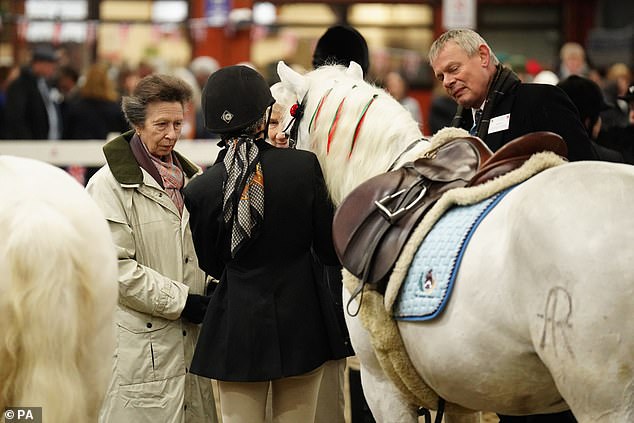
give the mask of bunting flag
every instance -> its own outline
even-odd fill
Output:
[[[60,21],[55,21],[54,25],[53,26],[53,33],[51,39],[51,41],[54,46],[58,46],[59,45],[61,41],[62,27],[62,22]]]
[[[129,37],[130,27],[131,26],[127,23],[121,23],[118,28],[119,30],[119,38],[122,43],[122,45],[126,43]]]
[[[99,20],[71,21],[59,21],[30,20],[24,16],[18,16],[14,20],[19,41],[42,42],[49,42],[55,45],[69,41],[78,42],[94,43],[97,39],[100,24]],[[177,40],[183,38],[182,29],[188,31],[192,39],[199,43],[204,43],[207,39],[207,29],[224,27],[229,32],[239,29],[233,28],[228,24],[221,25],[209,18],[202,18],[195,18],[179,23],[160,24],[156,23],[151,25],[150,37],[153,42],[158,42],[165,36]],[[118,26],[119,40],[122,45],[129,41],[131,26],[135,22],[120,22]],[[255,31],[256,38],[264,38],[271,32],[267,27],[252,25],[252,30]],[[77,24],[83,24],[83,36],[80,32],[78,40]],[[284,41],[298,43],[286,36]],[[0,21],[0,30],[8,23]]]
[[[207,24],[205,18],[198,18],[194,19],[190,19],[189,26],[191,37],[198,43],[205,42],[207,38]]]
[[[92,21],[88,21],[86,29],[86,43],[91,44],[95,43],[97,37],[97,33],[98,21],[94,20],[90,20]]]

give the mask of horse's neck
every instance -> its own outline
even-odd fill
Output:
[[[303,133],[310,141],[309,149],[315,153],[320,161],[331,196],[335,204],[339,204],[347,194],[367,179],[387,171],[396,161],[400,164],[424,148],[424,144],[408,153],[401,154],[414,141],[423,137],[417,123],[406,109],[384,91],[363,81],[348,78],[344,75],[334,78],[326,78],[316,72],[311,84],[311,96],[307,103],[307,111],[303,124]]]
[[[421,156],[430,144],[422,138],[422,134],[417,130],[410,130],[395,138],[386,137],[382,139],[380,133],[375,137],[359,138],[358,144],[366,143],[364,147],[358,145],[350,156],[346,156],[345,159],[325,153],[322,148],[318,155],[332,199],[337,206],[354,189],[363,182],[372,177],[398,167]]]

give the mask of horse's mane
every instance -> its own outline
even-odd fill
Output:
[[[336,205],[354,188],[371,177],[386,171],[412,142],[423,137],[418,124],[404,107],[382,89],[356,77],[344,67],[339,65],[322,66],[305,75],[307,91],[304,99],[305,109],[301,123],[298,147],[308,149],[317,155],[321,164],[330,193]],[[421,143],[414,154],[418,154],[427,147],[427,142]],[[335,118],[339,109],[339,118]]]
[[[0,211],[0,309],[0,409],[7,407],[42,407],[44,421],[53,423],[78,422],[96,422],[110,374],[114,342],[113,313],[117,296],[115,247],[103,215],[80,185],[63,171],[36,161],[6,157],[0,157],[0,179],[11,182],[0,188],[0,195],[3,199]]]

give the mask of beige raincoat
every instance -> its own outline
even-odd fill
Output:
[[[129,144],[134,132],[129,132],[104,145],[104,151],[108,164],[98,171],[89,182],[87,189],[99,205],[107,219],[116,244],[119,262],[119,302],[116,314],[117,345],[113,363],[113,375],[100,416],[100,423],[217,423],[217,418],[210,380],[189,374],[188,370],[200,327],[180,318],[188,293],[203,294],[205,287],[205,274],[199,269],[188,222],[190,214],[184,208],[182,218],[172,200],[153,177],[138,165]],[[185,158],[177,154],[187,181],[200,170]]]

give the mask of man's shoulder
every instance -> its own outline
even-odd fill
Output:
[[[534,83],[522,83],[517,85],[517,91],[516,91],[518,95],[526,95],[530,97],[537,97],[546,96],[550,97],[555,96],[560,96],[565,94],[559,87],[552,85],[548,84]]]
[[[11,82],[7,88],[7,92],[14,91],[21,91],[27,89],[37,89],[37,81],[33,74],[29,72],[20,72],[19,76]]]
[[[559,88],[559,87],[547,84],[531,83],[523,83],[518,85],[513,94],[509,97],[513,99],[513,110],[533,109],[546,104],[555,105],[567,104],[570,101],[564,91]]]

